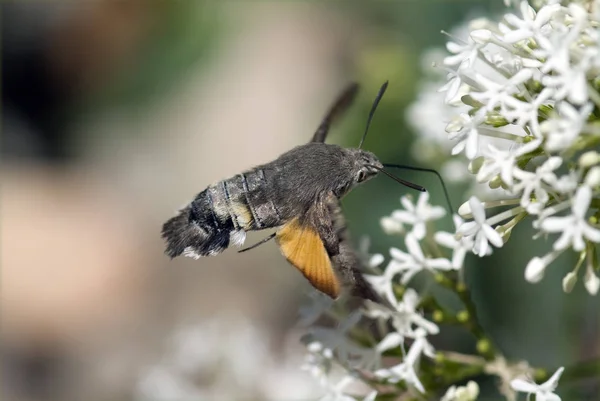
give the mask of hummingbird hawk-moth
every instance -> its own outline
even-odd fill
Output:
[[[370,179],[381,172],[414,189],[425,191],[422,187],[400,179],[385,171],[384,166],[373,153],[361,149],[376,107],[387,87],[387,81],[381,88],[371,110],[364,135],[358,148],[346,148],[325,142],[330,127],[348,108],[356,96],[359,86],[354,83],[348,86],[331,106],[309,143],[295,147],[269,163],[261,165],[209,186],[199,194],[174,217],[168,220],[162,227],[162,237],[167,241],[166,252],[171,258],[182,255],[194,258],[218,255],[231,245],[243,246],[247,231],[279,228],[276,232],[258,243],[239,252],[251,249],[274,238],[286,259],[301,272],[315,288],[335,299],[340,295],[343,287],[349,287],[352,294],[376,301],[381,300],[361,275],[361,261],[349,243],[340,206],[340,199],[357,185]],[[429,171],[433,170],[396,165],[384,165],[388,167],[397,167]]]

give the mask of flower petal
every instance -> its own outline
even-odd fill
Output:
[[[416,238],[420,240],[424,238],[425,238],[426,232],[426,228],[425,223],[421,222],[419,223],[414,225],[413,228],[412,233]]]
[[[447,259],[443,258],[436,258],[434,259],[426,259],[425,262],[426,265],[431,268],[443,270],[449,270],[453,269],[452,263]]]
[[[540,385],[540,387],[547,391],[552,391],[557,387],[558,383],[559,380],[564,370],[564,367],[560,367],[547,381]]]
[[[510,382],[510,384],[511,388],[517,391],[521,392],[532,393],[536,391],[537,391],[538,387],[537,385],[526,380],[522,379],[515,379]]]
[[[397,347],[405,341],[403,336],[396,332],[392,332],[385,336],[383,340],[376,346],[376,350],[381,353],[386,351]]]
[[[397,210],[392,213],[391,217],[396,220],[402,223],[410,224],[414,224],[417,220],[416,215],[411,211],[401,210]]]
[[[568,217],[549,217],[545,219],[540,223],[540,227],[543,231],[550,232],[562,232],[565,228],[569,226],[572,219]]]
[[[573,214],[579,217],[583,217],[587,212],[591,201],[592,195],[592,191],[590,187],[586,186],[581,186],[577,191],[575,198],[573,202],[572,207]]]
[[[412,234],[408,233],[406,237],[405,242],[407,249],[412,257],[418,262],[421,262],[424,258],[424,256],[416,237]]]
[[[412,259],[411,255],[402,251],[397,248],[393,247],[391,248],[390,249],[390,256],[394,259],[400,262],[404,262],[411,261]]]
[[[485,211],[483,206],[479,199],[474,196],[472,196],[469,200],[469,204],[472,216],[473,216],[474,220],[481,224],[485,219]]]
[[[457,247],[459,244],[454,235],[450,233],[446,232],[436,232],[434,235],[434,240],[439,244],[447,248],[453,249]]]
[[[499,248],[503,246],[503,242],[502,237],[499,233],[490,226],[488,225],[484,225],[483,224],[482,229],[490,243]]]

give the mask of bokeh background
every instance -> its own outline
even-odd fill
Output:
[[[386,162],[411,163],[411,145],[416,135],[406,123],[406,107],[417,98],[425,50],[443,46],[447,38],[439,32],[477,15],[494,15],[503,11],[502,1],[439,0],[363,2],[177,2],[138,0],[121,1],[98,0],[83,2],[42,2],[4,1],[0,4],[2,52],[2,257],[1,276],[2,350],[2,400],[142,400],[151,394],[202,399],[315,399],[323,392],[300,367],[303,351],[295,325],[298,309],[311,289],[301,276],[283,260],[273,242],[245,254],[228,252],[216,258],[168,260],[160,236],[161,223],[208,184],[264,162],[309,139],[331,101],[348,82],[355,79],[363,86],[357,103],[330,135],[329,142],[356,147],[374,96],[382,81],[391,82],[364,146]],[[467,273],[485,326],[508,357],[528,359],[534,365],[554,367],[599,354],[599,303],[579,287],[566,297],[560,289],[560,280],[574,262],[567,257],[554,263],[543,282],[533,286],[522,279],[525,263],[549,244],[529,241],[531,233],[521,230],[492,258],[469,261]],[[395,240],[382,234],[378,219],[399,207],[398,198],[408,190],[380,177],[358,188],[342,202],[355,242],[368,235],[372,252],[386,253]],[[435,202],[445,204],[436,177],[406,172],[403,177],[428,187]],[[450,331],[436,339],[438,347],[473,351],[473,343]],[[177,382],[172,366],[192,375],[194,386]],[[450,188],[455,205],[466,199],[459,185]],[[247,244],[262,237],[250,234]]]

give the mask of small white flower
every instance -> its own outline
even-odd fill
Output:
[[[424,318],[417,310],[420,299],[415,290],[409,288],[405,292],[401,302],[397,303],[395,306],[396,310],[392,315],[392,324],[397,331],[399,333],[407,337],[415,337],[420,330],[426,334],[437,334],[439,330],[438,326]]]
[[[485,256],[490,248],[489,243],[497,247],[503,247],[503,241],[501,235],[492,228],[486,221],[485,211],[480,201],[475,197],[471,197],[469,200],[469,205],[474,221],[466,222],[464,223],[458,228],[457,233],[467,237],[474,237],[473,253],[480,256]]]
[[[568,148],[579,136],[593,107],[591,103],[583,106],[578,110],[567,102],[559,102],[556,107],[557,113],[545,121],[540,124],[540,131],[546,138],[545,147],[547,151],[552,152],[560,151]]]
[[[456,71],[452,71],[448,72],[447,77],[447,83],[439,88],[438,92],[447,92],[444,98],[445,104],[450,104],[457,96],[460,90],[463,85],[463,74],[464,68],[460,68]]]
[[[379,348],[390,349],[402,343],[404,337],[412,338],[416,336],[417,331],[420,330],[427,334],[438,334],[439,328],[436,324],[425,319],[417,309],[420,299],[415,290],[408,288],[401,301],[394,299],[390,302],[394,309],[390,309],[382,305],[371,302],[367,302],[368,308],[363,314],[369,318],[390,320],[395,329],[394,335],[387,338],[378,345]]]
[[[516,169],[516,162],[518,154],[511,150],[503,151],[490,144],[484,155],[484,162],[477,174],[477,180],[480,182],[486,182],[498,175],[507,185],[511,186],[513,183],[514,170]]]
[[[538,13],[536,14],[534,9],[525,1],[521,1],[520,7],[522,19],[513,14],[509,14],[505,16],[506,22],[516,29],[504,29],[503,41],[509,43],[513,43],[536,36],[542,36],[544,28],[556,12],[560,10],[561,6],[557,4],[542,7]]]
[[[416,367],[422,354],[430,357],[434,357],[434,350],[432,345],[426,340],[426,334],[424,330],[418,332],[418,333],[403,361],[399,364],[389,368],[377,370],[375,373],[377,377],[385,379],[391,383],[396,383],[403,380],[408,385],[413,386],[422,393],[426,392],[416,373]]]
[[[547,104],[555,91],[549,88],[544,88],[541,93],[536,96],[532,101],[523,101],[514,97],[509,97],[504,100],[501,111],[507,121],[514,121],[518,125],[524,127],[528,124],[531,132],[535,137],[540,137],[541,133],[538,120],[540,112],[540,107]]]
[[[478,181],[483,182],[487,181],[497,175],[499,175],[503,182],[509,186],[513,186],[513,178],[517,169],[517,162],[518,158],[531,152],[538,148],[542,140],[533,140],[525,144],[514,149],[505,151],[498,149],[492,145],[488,145],[488,150],[484,156],[484,162],[477,175]]]
[[[557,395],[553,393],[558,384],[558,381],[564,370],[562,366],[545,382],[539,385],[530,380],[520,379],[515,379],[511,381],[511,386],[515,391],[526,393],[530,395],[534,394],[536,397],[536,401],[559,401],[562,399]]]
[[[427,270],[434,272],[437,270],[451,270],[452,266],[451,262],[444,258],[429,258],[425,256],[416,238],[413,234],[409,233],[405,238],[405,242],[408,253],[402,251],[396,248],[390,248],[390,254],[392,258],[384,275],[394,275],[400,273],[403,275],[401,281],[404,285],[411,280],[413,276],[423,270]]]
[[[551,157],[540,166],[536,168],[535,172],[530,172],[519,169],[515,169],[513,172],[514,175],[520,182],[514,185],[514,190],[517,194],[522,191],[521,202],[521,206],[525,207],[528,212],[532,214],[539,214],[549,199],[547,188],[551,188],[555,185],[557,178],[554,172],[562,163],[561,157]],[[531,203],[531,197],[533,193],[535,196],[535,202]]]
[[[553,96],[556,100],[568,99],[572,103],[576,105],[581,105],[588,101],[589,96],[587,86],[586,72],[590,67],[590,60],[581,61],[577,66],[573,66],[553,75],[545,75],[542,80],[542,84],[550,88],[554,88],[555,92]]]
[[[437,220],[445,215],[445,211],[443,207],[437,206],[432,206],[429,202],[429,192],[422,192],[416,204],[413,204],[409,196],[404,196],[401,198],[401,202],[405,210],[398,210],[392,213],[392,217],[397,221],[404,224],[408,224],[413,226],[412,231],[411,231],[418,240],[424,239],[426,232],[426,222]]]
[[[459,141],[452,150],[452,154],[456,155],[464,151],[467,158],[472,159],[476,157],[477,155],[479,139],[479,127],[483,122],[485,118],[485,111],[483,109],[479,111],[472,117],[466,113],[462,113],[447,125],[446,130],[449,134],[449,139]]]
[[[549,217],[542,220],[539,227],[545,232],[552,233],[562,233],[559,239],[554,243],[553,248],[556,250],[563,250],[571,246],[576,251],[582,251],[585,247],[585,241],[588,240],[596,243],[600,242],[600,230],[590,225],[586,220],[586,216],[592,197],[592,189],[586,186],[582,186],[577,191],[571,205],[571,215],[560,217]]]

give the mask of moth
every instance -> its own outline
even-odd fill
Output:
[[[217,255],[232,245],[242,247],[248,231],[278,228],[276,232],[254,245],[238,252],[250,250],[274,238],[287,261],[299,270],[315,288],[334,299],[347,287],[352,295],[379,302],[379,297],[361,275],[361,261],[349,242],[339,201],[356,186],[374,177],[380,172],[411,188],[425,192],[424,188],[396,177],[384,170],[384,166],[374,154],[361,149],[376,108],[387,87],[387,81],[381,88],[371,109],[364,134],[358,148],[346,148],[325,142],[330,127],[351,105],[358,91],[358,85],[354,82],[346,88],[331,106],[309,143],[295,147],[269,163],[261,165],[209,186],[162,226],[162,236],[166,242],[166,253],[172,258],[182,255],[194,258]],[[385,166],[427,171],[431,170],[399,165]]]

